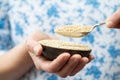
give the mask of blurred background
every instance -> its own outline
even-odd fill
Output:
[[[90,34],[85,37],[79,38],[70,38],[61,36],[55,33],[54,34],[54,29],[61,26],[66,25],[75,24],[92,25],[105,21],[107,17],[111,16],[120,6],[120,1],[118,0],[0,0],[0,50],[2,51],[6,51],[10,49],[22,41],[34,30],[38,29],[48,34],[57,36],[60,40],[75,42],[83,44],[88,45],[92,48],[92,52],[91,52],[95,57],[95,59],[90,63],[81,71],[79,73],[72,77],[62,78],[55,76],[57,75],[47,73],[43,71],[38,71],[34,69],[29,72],[23,78],[23,80],[120,80],[120,36],[120,30],[116,29],[110,29],[105,26],[101,26],[94,29]]]

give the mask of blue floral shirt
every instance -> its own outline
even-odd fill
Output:
[[[51,34],[56,36],[63,40],[77,42],[88,45],[92,48],[92,53],[95,57],[95,59],[90,63],[82,70],[77,74],[73,77],[61,78],[53,74],[48,73],[43,71],[38,71],[35,69],[33,69],[27,73],[23,76],[22,80],[120,80],[120,39],[119,34],[120,36],[120,30],[114,29],[110,29],[105,26],[100,26],[95,29],[88,35],[86,37],[74,39],[75,38],[70,38],[61,36],[54,33],[54,28],[59,27],[63,25],[76,24],[93,25],[100,22],[104,21],[104,20],[115,12],[120,6],[120,0],[0,0],[0,50],[2,51],[6,51],[10,49],[22,41],[35,29],[39,29],[48,34]]]

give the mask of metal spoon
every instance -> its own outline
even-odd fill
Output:
[[[91,31],[97,27],[105,24],[105,22],[100,23],[96,24],[91,28],[92,29],[88,32],[81,32],[81,37],[85,36],[91,32]]]
[[[65,26],[55,29],[55,32],[58,34],[69,37],[77,38],[85,36],[91,32],[92,30],[98,26],[104,25],[105,23],[106,22],[101,22],[103,23],[96,24],[93,26],[86,26],[86,27],[79,25],[71,25]]]

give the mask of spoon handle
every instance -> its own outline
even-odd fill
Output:
[[[100,26],[105,24],[105,22],[100,23],[96,24],[92,27],[96,28],[94,27]]]

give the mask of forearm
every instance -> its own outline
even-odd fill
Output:
[[[0,56],[0,80],[16,80],[17,79],[27,72],[33,65],[33,63],[28,53],[27,54],[27,50],[25,44],[21,44],[17,46],[6,53],[5,54],[5,55]]]

